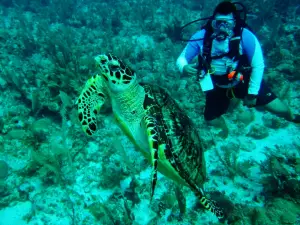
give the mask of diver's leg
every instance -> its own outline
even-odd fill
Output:
[[[230,100],[230,104],[227,112],[230,113],[234,112],[235,109],[236,111],[236,108],[240,105],[241,99],[237,98],[234,98]]]
[[[300,123],[300,115],[294,115],[291,111],[289,107],[272,92],[270,88],[266,85],[264,81],[262,81],[260,90],[257,99],[257,106],[262,106],[268,111],[291,122]]]
[[[223,130],[218,134],[222,137],[227,138],[229,131],[229,130],[224,119],[221,115],[225,114],[228,109],[230,103],[230,99],[226,96],[226,89],[215,87],[213,90],[206,92],[206,101],[204,113],[204,119],[207,121],[208,125],[211,125],[218,128],[220,128]]]
[[[272,101],[264,106],[265,109],[270,112],[289,121],[297,123],[300,123],[300,116],[298,115],[294,115],[291,111],[289,107],[282,101],[278,98],[277,98]]]
[[[223,138],[227,138],[229,134],[229,130],[227,126],[226,122],[223,116],[221,116],[217,118],[212,120],[208,121],[207,122],[208,125],[213,126],[217,128],[220,128],[221,130],[218,134],[219,136]]]

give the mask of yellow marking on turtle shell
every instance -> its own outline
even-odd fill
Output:
[[[187,186],[187,184],[185,181],[177,172],[172,166],[167,159],[164,152],[164,149],[162,149],[163,144],[159,149],[160,159],[163,159],[158,161],[158,171],[164,175],[165,176],[177,183],[180,184]],[[115,115],[115,117],[116,121],[124,133],[138,150],[142,153],[145,158],[151,163],[151,155],[149,151],[141,148],[141,147],[135,140],[131,132],[126,125],[118,115]]]
[[[159,155],[159,159],[162,160],[167,160],[165,153],[166,144],[160,144],[159,147],[159,153],[158,151]]]

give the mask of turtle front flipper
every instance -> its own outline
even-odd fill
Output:
[[[78,106],[78,117],[80,122],[82,126],[83,131],[89,136],[93,135],[97,129],[96,114],[98,114],[102,106],[105,102],[107,98],[106,92],[105,92],[103,84],[102,79],[99,75],[95,75],[87,81],[84,88],[76,102]]]
[[[157,179],[158,156],[159,144],[159,136],[158,130],[157,123],[155,118],[150,116],[145,116],[144,119],[147,131],[148,140],[151,157],[152,171],[151,178],[151,195],[150,202],[151,202],[153,197],[156,185]]]

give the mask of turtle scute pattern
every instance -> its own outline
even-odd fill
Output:
[[[96,65],[99,69],[99,73],[90,78],[83,89],[77,101],[78,107],[78,117],[84,131],[88,136],[92,136],[97,130],[96,116],[105,102],[109,101],[112,105],[112,109],[117,122],[120,127],[129,138],[141,151],[145,157],[149,159],[152,166],[151,193],[150,192],[151,201],[154,194],[157,180],[157,171],[158,171],[177,182],[188,186],[195,194],[204,208],[214,213],[219,219],[223,219],[224,215],[222,209],[217,206],[216,202],[205,197],[201,187],[205,180],[206,174],[204,152],[199,136],[189,117],[185,113],[163,88],[150,84],[138,83],[135,72],[118,58],[110,54],[103,54],[95,57]],[[139,141],[139,137],[142,132],[146,135],[145,139],[149,148],[145,153],[144,148]]]

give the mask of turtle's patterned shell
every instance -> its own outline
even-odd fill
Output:
[[[186,114],[170,96],[165,90],[157,86],[146,84],[141,84],[145,90],[146,94],[144,104],[144,108],[149,111],[149,113],[154,115],[158,120],[160,136],[162,140],[167,146],[165,150],[165,154],[167,158],[180,175],[186,181],[190,181],[196,185],[201,185],[205,180],[206,175],[204,153],[201,141],[190,119]]]
[[[148,134],[150,138],[150,147],[152,158],[153,173],[152,174],[152,196],[155,188],[157,177],[156,172],[156,168],[160,168],[158,162],[162,163],[167,168],[172,168],[170,175],[178,175],[195,194],[206,209],[216,214],[220,220],[224,220],[224,215],[222,209],[220,209],[214,201],[206,198],[201,187],[205,180],[206,176],[204,152],[200,139],[191,120],[165,90],[157,86],[146,84],[141,84],[145,91],[145,97],[143,106],[146,113],[146,115],[151,115],[145,120],[149,131]]]

